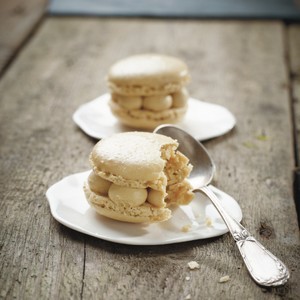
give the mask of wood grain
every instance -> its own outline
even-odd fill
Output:
[[[293,149],[291,133],[292,129],[289,105],[288,80],[285,63],[284,28],[281,22],[233,21],[185,21],[181,20],[48,18],[26,48],[20,54],[0,82],[1,106],[0,114],[1,142],[0,209],[1,227],[0,282],[2,299],[20,298],[29,299],[184,299],[189,295],[194,299],[296,299],[299,294],[299,234],[292,192]],[[228,234],[218,238],[164,246],[129,246],[111,243],[75,232],[56,222],[51,216],[44,194],[48,187],[66,175],[89,169],[88,156],[95,141],[84,134],[72,123],[71,115],[78,106],[107,91],[104,79],[109,66],[119,58],[142,52],[159,52],[178,56],[187,62],[193,78],[189,88],[193,97],[223,105],[230,109],[237,118],[237,126],[231,133],[205,143],[217,164],[216,185],[237,199],[244,213],[243,224],[269,249],[286,263],[291,271],[291,280],[283,287],[266,289],[258,286],[250,279],[232,239]],[[200,269],[192,271],[186,266],[191,259],[200,262]],[[222,284],[217,282],[224,275],[230,275],[230,281]]]
[[[47,2],[47,0],[29,0],[25,1],[17,0],[2,0],[0,4],[0,71],[0,75],[7,64],[8,64],[28,37],[33,31],[35,27],[41,19],[44,13]]]

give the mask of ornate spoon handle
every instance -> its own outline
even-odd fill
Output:
[[[276,286],[284,284],[290,276],[287,268],[283,263],[264,247],[253,237],[250,234],[243,226],[229,215],[224,209],[220,203],[219,199],[209,187],[206,186],[193,191],[201,191],[207,195],[220,214],[236,242],[243,259],[251,276],[258,284],[266,286]]]

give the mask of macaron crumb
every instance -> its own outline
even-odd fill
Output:
[[[190,261],[188,264],[188,267],[192,270],[201,268],[200,267],[200,265],[195,261]]]
[[[187,300],[191,299],[191,295],[189,294],[184,298]]]
[[[207,217],[205,220],[205,223],[207,227],[211,227],[212,226],[212,222],[211,218]]]
[[[190,277],[188,276],[186,276],[185,279],[186,281],[190,281]]]
[[[230,279],[231,278],[227,275],[224,276],[219,279],[219,283],[224,283],[229,281]]]
[[[181,231],[184,232],[189,232],[191,229],[191,225],[189,224],[185,224],[187,225],[182,226]]]

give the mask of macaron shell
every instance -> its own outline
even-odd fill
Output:
[[[93,166],[94,171],[99,171],[121,177],[125,179],[143,181],[151,181],[160,179],[166,162],[161,157],[161,148],[165,145],[172,145],[175,149],[179,144],[174,140],[168,137],[162,135],[144,132],[127,132],[125,133],[119,133],[107,138],[103,139],[96,144],[90,156],[90,160]]]
[[[131,56],[115,63],[110,69],[108,75],[108,80],[115,84],[126,85],[146,85],[150,86],[155,85],[163,85],[172,82],[186,82],[189,77],[187,66],[184,62],[174,57],[156,54],[142,54],[140,55]]]
[[[168,207],[172,205],[186,205],[190,203],[194,198],[194,193],[192,192],[192,188],[190,184],[187,180],[184,180],[184,181],[168,186],[167,193],[166,202]]]

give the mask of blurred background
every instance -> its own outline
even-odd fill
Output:
[[[277,19],[287,22],[300,21],[300,0],[231,0],[166,0],[162,1],[158,0],[55,0],[29,0],[25,1],[17,0],[2,0],[0,4],[0,72],[2,73],[13,57],[21,46],[37,27],[42,18],[46,14],[50,16],[96,16],[109,17],[113,16],[126,17],[148,17],[153,18],[157,17],[172,18],[233,19]]]

